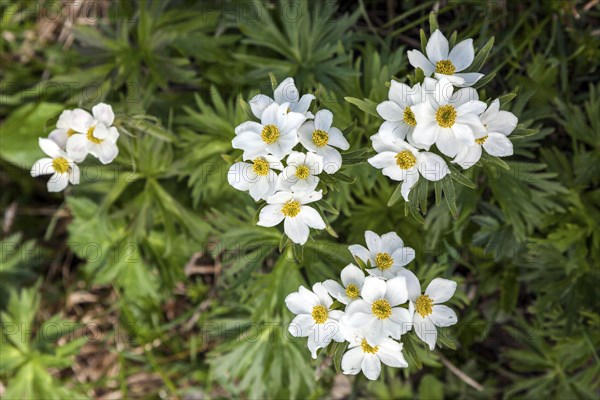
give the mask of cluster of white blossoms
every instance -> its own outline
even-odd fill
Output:
[[[89,154],[99,159],[101,163],[106,164],[111,163],[118,154],[117,140],[119,136],[117,128],[113,126],[115,116],[111,106],[100,102],[92,108],[92,114],[82,109],[66,110],[62,112],[57,122],[57,127],[50,133],[48,138],[39,138],[39,147],[48,157],[37,160],[31,170],[31,176],[36,177],[42,175],[52,175],[47,185],[49,192],[59,192],[65,189],[69,184],[80,184],[80,171],[77,163],[82,163]]]
[[[250,102],[252,113],[261,122],[249,121],[240,124],[235,130],[235,138],[231,141],[234,148],[243,150],[243,161],[235,163],[229,168],[228,179],[231,186],[241,191],[248,191],[251,197],[256,201],[266,200],[267,204],[260,212],[258,225],[269,227],[276,226],[283,221],[285,234],[295,243],[304,244],[308,240],[310,228],[321,230],[327,226],[317,210],[308,204],[322,199],[322,190],[317,190],[320,174],[334,174],[342,167],[342,157],[337,149],[346,150],[350,147],[339,128],[333,127],[333,114],[328,110],[320,110],[314,115],[308,110],[315,97],[310,94],[304,94],[301,98],[292,78],[287,78],[274,90],[274,99],[262,94],[255,96]]]
[[[370,137],[377,155],[368,160],[371,165],[382,170],[383,174],[396,181],[402,181],[401,194],[407,202],[410,191],[421,177],[431,181],[438,181],[450,173],[448,166],[443,158],[429,151],[433,145],[442,154],[466,170],[478,162],[482,154],[482,148],[492,156],[503,157],[513,155],[513,146],[508,138],[518,123],[517,117],[510,112],[501,110],[498,98],[489,104],[479,100],[478,92],[472,87],[484,74],[474,72],[460,73],[470,67],[474,59],[473,39],[466,39],[450,49],[448,39],[437,29],[431,36],[426,46],[426,56],[417,50],[408,51],[408,58],[411,65],[422,70],[425,75],[424,81],[412,87],[392,80],[387,100],[378,105],[377,112],[385,120],[376,135]]]
[[[452,309],[442,304],[452,297],[456,289],[456,282],[440,278],[433,279],[423,293],[417,275],[404,267],[415,258],[414,249],[405,246],[401,238],[393,231],[380,236],[368,230],[365,236],[367,247],[353,245],[348,248],[359,264],[365,265],[366,273],[356,265],[350,264],[341,271],[341,283],[331,280],[315,284],[312,291],[301,286],[298,291],[288,295],[285,300],[288,309],[296,315],[289,327],[289,332],[296,337],[307,337],[312,357],[316,358],[318,349],[327,347],[332,341],[349,343],[348,350],[342,357],[341,366],[344,373],[354,375],[362,371],[369,380],[377,379],[380,374],[382,363],[392,367],[407,368],[408,364],[402,352],[401,337],[414,328],[415,334],[433,350],[437,340],[437,328],[450,326],[457,322],[457,316]]]

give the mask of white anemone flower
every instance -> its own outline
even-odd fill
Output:
[[[348,264],[341,272],[341,284],[334,280],[329,279],[323,282],[323,286],[327,289],[330,295],[342,303],[347,305],[355,300],[359,299],[364,282],[365,276],[362,270],[354,264]]]
[[[68,139],[72,136],[77,133],[73,128],[73,124],[72,120],[74,115],[75,114],[73,110],[64,110],[59,117],[57,122],[56,129],[50,132],[49,137],[53,141],[58,144],[61,149],[66,149],[66,144]],[[85,110],[77,109],[77,113]]]
[[[352,245],[348,247],[354,257],[359,259],[365,264],[369,263],[372,269],[366,269],[370,275],[386,279],[394,278],[409,263],[415,258],[415,250],[409,247],[405,247],[401,238],[394,232],[389,232],[380,236],[371,231],[365,231],[365,240],[367,248],[361,245]]]
[[[427,77],[433,75],[438,79],[447,78],[453,85],[463,87],[471,86],[485,75],[473,72],[467,73],[460,73],[471,65],[474,59],[474,53],[473,40],[469,38],[460,42],[449,51],[449,40],[437,29],[431,36],[426,46],[427,57],[417,50],[412,50],[407,52],[408,58],[411,65],[416,68],[421,68]]]
[[[380,126],[379,133],[385,141],[403,140],[412,140],[412,133],[417,123],[411,107],[425,101],[425,94],[421,89],[421,84],[418,83],[412,87],[402,83],[392,80],[388,95],[389,100],[381,103],[377,106],[377,112],[386,121]]]
[[[326,225],[321,216],[315,209],[307,205],[322,198],[322,191],[304,191],[300,192],[280,191],[267,198],[268,205],[263,208],[260,213],[257,225],[261,226],[270,227],[275,226],[284,221],[284,232],[294,243],[304,245],[308,239],[310,228],[320,230],[325,229]]]
[[[383,174],[396,181],[402,181],[401,193],[405,201],[409,202],[409,193],[421,176],[430,181],[438,181],[444,178],[450,171],[445,161],[439,156],[431,152],[422,151],[403,141],[386,142],[381,139],[380,135],[375,135],[371,137],[374,149],[379,153],[367,160],[374,167],[382,170]]]
[[[314,152],[323,158],[324,162],[324,171],[328,174],[332,174],[338,171],[342,165],[342,156],[336,148],[343,150],[348,150],[350,146],[340,129],[332,126],[333,122],[333,114],[328,110],[321,110],[315,114],[314,121],[308,121],[301,126],[298,132],[301,144],[308,150]]]
[[[292,151],[286,160],[287,166],[279,176],[279,188],[284,189],[290,189],[293,191],[301,191],[316,187],[319,181],[318,175],[322,173],[324,167],[323,162],[323,158],[312,152],[304,153]]]
[[[486,104],[479,100],[476,90],[469,88],[460,89],[453,94],[453,87],[447,79],[436,81],[430,78],[426,78],[425,85],[429,94],[427,101],[412,108],[417,124],[414,129],[412,139],[416,146],[428,150],[431,145],[435,144],[442,153],[449,157],[455,157],[460,149],[464,146],[471,146],[475,144],[476,134],[486,130],[478,117],[486,108]]]
[[[463,169],[467,169],[478,162],[482,154],[482,148],[490,155],[498,157],[504,157],[513,155],[513,145],[507,136],[511,134],[517,125],[518,119],[515,115],[510,112],[499,109],[500,103],[497,98],[490,105],[480,116],[480,120],[486,129],[486,131],[479,134],[475,140],[476,144],[472,146],[465,146],[459,152],[453,162],[459,164]]]
[[[256,158],[251,162],[239,162],[232,165],[228,172],[228,181],[231,186],[240,191],[248,191],[252,198],[256,201],[261,200],[265,200],[276,191],[278,176],[274,170],[281,170],[283,167],[281,162],[276,158],[272,156],[262,156]]]
[[[64,151],[60,149],[57,143],[50,139],[40,138],[38,142],[41,149],[48,157],[37,160],[32,167],[30,172],[32,177],[36,177],[42,175],[52,175],[47,184],[48,192],[59,192],[65,189],[69,183],[74,184],[79,184],[80,180],[80,172],[79,168],[69,155]]]
[[[447,327],[456,324],[458,320],[455,312],[447,306],[440,304],[449,300],[454,294],[457,286],[456,282],[450,280],[439,278],[435,278],[429,284],[424,294],[421,294],[421,289],[419,284],[411,283],[407,285],[409,301],[409,309],[415,331],[418,337],[423,341],[428,344],[430,350],[434,350],[437,339],[437,327]]]
[[[376,277],[370,276],[365,278],[361,294],[362,298],[352,302],[346,307],[345,314],[341,319],[342,324],[350,329],[356,329],[366,338],[369,345],[374,346],[380,343],[383,339],[390,337],[397,339],[411,329],[412,320],[408,309],[399,306],[408,300],[406,280],[403,276],[393,278],[386,281]]]
[[[344,374],[351,375],[355,375],[362,371],[365,376],[370,380],[375,380],[379,377],[381,370],[381,364],[398,368],[407,368],[408,364],[402,352],[403,344],[389,338],[382,339],[378,345],[370,345],[366,338],[358,333],[355,333],[349,337],[346,333],[344,336],[349,343],[348,350],[342,357],[341,366]],[[342,333],[346,330],[342,328]]]
[[[297,131],[306,118],[304,114],[293,112],[288,112],[289,103],[280,104],[273,103],[267,107],[261,115],[261,123],[249,121],[239,125],[236,129],[236,136],[232,142],[234,148],[244,150],[243,159],[252,159],[270,154],[280,159],[289,154],[298,141]]]
[[[306,94],[300,97],[299,92],[292,77],[288,77],[278,85],[274,92],[274,101],[271,97],[261,94],[257,95],[251,99],[249,103],[253,113],[258,119],[262,119],[262,115],[265,109],[274,103],[281,104],[288,103],[289,111],[300,113],[309,119],[314,117],[312,113],[308,111],[312,101],[316,98],[311,94]]]
[[[289,294],[285,299],[286,306],[292,313],[297,314],[290,324],[288,330],[293,337],[308,337],[308,347],[311,352],[312,358],[316,359],[318,349],[327,347],[332,340],[339,342],[344,340],[339,327],[339,319],[344,313],[339,310],[329,310],[333,302],[324,286],[320,283],[316,283],[313,287],[313,292],[300,285],[299,291]]]
[[[77,132],[68,138],[66,145],[67,152],[71,155],[76,162],[81,162],[86,158],[87,154],[91,154],[99,159],[101,163],[107,164],[113,161],[118,154],[118,148],[116,142],[119,137],[119,133],[116,127],[112,126],[115,116],[111,106],[104,103],[99,103],[92,108],[92,115],[85,110],[79,109],[73,110],[71,117],[72,128]]]

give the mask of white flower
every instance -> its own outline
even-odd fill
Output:
[[[399,306],[407,301],[408,297],[405,277],[399,276],[386,281],[376,277],[370,276],[365,278],[361,294],[362,298],[352,302],[346,307],[345,314],[341,319],[341,323],[350,329],[356,329],[366,338],[368,343],[373,346],[378,344],[384,339],[389,336],[395,339],[399,339],[401,335],[411,329],[411,317],[408,310]]]
[[[57,124],[57,128],[50,132],[49,137],[53,141],[58,144],[61,149],[65,149],[68,138],[77,133],[73,128],[72,129],[73,125],[72,121],[74,113],[72,110],[64,110],[59,117]],[[84,111],[79,109],[77,110]]]
[[[289,77],[282,81],[275,90],[274,93],[275,100],[266,95],[260,94],[252,98],[249,103],[253,113],[258,119],[262,119],[262,115],[265,109],[274,103],[280,104],[288,103],[289,111],[295,112],[303,114],[307,118],[313,118],[313,114],[308,111],[311,103],[315,98],[315,96],[311,94],[305,94],[300,98],[298,89],[296,87],[293,78]]]
[[[330,175],[336,172],[342,167],[342,156],[336,148],[343,150],[348,150],[350,146],[340,129],[332,126],[333,122],[333,114],[328,110],[321,110],[315,114],[314,121],[307,121],[298,131],[301,144],[308,150],[313,152],[324,158],[324,171]]]
[[[43,152],[50,157],[40,159],[35,162],[30,172],[32,177],[36,177],[40,175],[47,175],[52,174],[48,182],[47,187],[49,192],[59,192],[63,190],[67,187],[69,182],[72,184],[79,184],[80,178],[80,172],[79,168],[68,154],[59,148],[58,144],[50,139],[39,138],[39,145]]]
[[[286,156],[298,142],[297,130],[306,118],[303,114],[292,112],[288,112],[289,103],[285,103],[281,104],[273,103],[265,109],[261,116],[261,123],[249,121],[238,126],[235,131],[236,135],[232,142],[234,148],[244,150],[243,158],[246,160],[271,154],[280,159]]]
[[[404,141],[384,142],[378,134],[371,137],[374,149],[379,153],[367,161],[374,167],[382,170],[383,174],[396,181],[403,181],[401,188],[401,193],[405,201],[408,201],[410,191],[417,182],[420,175],[426,179],[432,181],[436,181],[440,180],[450,173],[447,165],[441,157],[433,153],[419,150]]]
[[[310,152],[306,154],[299,152],[292,151],[286,160],[287,166],[279,176],[279,188],[286,190],[299,191],[314,189],[317,185],[319,181],[318,175],[323,172],[323,158],[314,153]]]
[[[376,380],[380,375],[382,363],[392,367],[403,368],[407,368],[408,364],[402,352],[403,344],[389,338],[382,339],[377,346],[370,345],[366,338],[357,333],[353,337],[346,338],[349,342],[349,350],[344,354],[341,362],[341,366],[344,374],[357,375],[361,370],[369,380]]]
[[[467,39],[459,43],[449,52],[449,42],[444,35],[437,29],[431,36],[426,46],[427,58],[419,50],[412,50],[407,52],[408,58],[411,65],[416,68],[421,68],[427,78],[433,74],[438,79],[447,78],[453,85],[462,87],[471,86],[484,76],[482,73],[459,73],[469,67],[472,63],[474,59],[474,49],[472,39]]]
[[[383,102],[377,106],[377,112],[385,121],[381,126],[378,132],[384,140],[388,141],[399,140],[405,140],[407,137],[411,140],[413,130],[416,125],[416,121],[413,113],[411,107],[425,101],[425,95],[421,89],[421,84],[417,83],[412,88],[405,84],[392,80],[388,95],[389,100]]]
[[[361,245],[352,245],[348,247],[354,257],[362,260],[365,264],[369,263],[372,268],[366,271],[371,275],[385,279],[389,279],[397,276],[400,271],[406,268],[402,268],[415,258],[415,250],[409,247],[405,247],[401,238],[394,232],[390,232],[382,235],[381,237],[372,231],[366,231],[365,236],[366,248]]]
[[[489,155],[500,157],[505,157],[513,154],[513,147],[512,143],[507,137],[515,128],[518,122],[517,117],[509,111],[499,110],[500,104],[497,98],[491,104],[480,116],[480,120],[486,129],[486,131],[479,134],[475,140],[476,144],[472,146],[465,146],[459,152],[453,162],[459,164],[462,168],[467,169],[479,161],[482,153],[482,147]]]
[[[261,210],[259,217],[258,225],[268,227],[276,226],[284,219],[284,233],[295,243],[303,245],[308,240],[309,232],[309,228],[321,230],[325,229],[326,225],[319,213],[313,208],[305,205],[322,199],[322,191],[306,192],[308,191],[298,192],[280,191],[267,199],[268,205]]]
[[[413,132],[412,140],[416,147],[428,149],[434,143],[441,152],[449,157],[455,157],[462,146],[471,146],[475,144],[475,135],[485,129],[478,116],[486,109],[486,104],[479,100],[477,92],[471,88],[463,88],[452,94],[453,89],[449,81],[444,78],[439,82],[426,77],[425,86],[429,94],[427,101],[412,108],[417,124]]]
[[[81,162],[86,158],[87,154],[91,154],[99,159],[103,164],[107,164],[113,161],[118,154],[118,148],[116,142],[119,136],[118,130],[112,125],[115,117],[111,106],[103,103],[100,103],[92,108],[92,115],[81,109],[72,110],[71,119],[72,129],[79,133],[73,135],[68,138],[66,146],[67,151],[73,158],[77,162]]]
[[[252,163],[244,162],[239,162],[232,165],[229,170],[228,175],[228,183],[239,191],[249,191],[249,193],[255,201],[261,200],[265,200],[270,196],[275,193],[277,184],[278,176],[274,169],[279,170],[283,168],[282,163],[276,158],[272,156],[264,156],[253,159]]]
[[[327,289],[330,295],[342,303],[347,305],[360,297],[365,277],[363,271],[358,267],[352,264],[348,264],[341,272],[341,276],[342,286],[336,281],[330,279],[323,282],[323,286]]]
[[[429,345],[430,350],[434,350],[437,339],[437,327],[446,327],[456,324],[457,320],[456,313],[450,308],[441,304],[449,300],[453,295],[456,289],[456,282],[450,280],[439,278],[434,278],[428,286],[423,295],[421,295],[420,285],[408,284],[409,301],[409,308],[415,330],[418,337]]]
[[[313,287],[312,292],[300,285],[299,291],[290,294],[286,297],[285,302],[288,308],[292,313],[297,314],[288,327],[288,331],[295,337],[308,337],[308,347],[311,352],[312,358],[316,359],[318,349],[327,347],[332,340],[339,342],[344,340],[339,327],[339,318],[343,315],[342,311],[329,309],[333,301],[321,283],[316,283]]]

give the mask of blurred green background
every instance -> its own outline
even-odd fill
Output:
[[[0,120],[1,291],[0,396],[7,399],[126,398],[374,398],[431,399],[516,398],[597,399],[599,395],[600,179],[600,5],[598,1],[322,1],[138,1],[134,0],[2,1]],[[411,70],[405,51],[420,47],[419,29],[429,30],[429,12],[436,12],[441,30],[449,36],[456,29],[460,40],[471,36],[479,49],[493,36],[496,43],[482,72],[497,75],[480,95],[484,100],[514,91],[518,96],[507,106],[534,135],[514,139],[515,156],[505,159],[511,168],[475,167],[469,173],[477,188],[456,187],[457,215],[454,219],[446,203],[432,198],[422,220],[405,212],[402,202],[386,207],[395,185],[368,164],[351,167],[354,184],[346,184],[328,197],[339,213],[330,217],[337,239],[323,232],[305,246],[302,263],[278,253],[281,231],[254,226],[256,208],[250,197],[227,186],[225,155],[239,156],[230,146],[235,126],[249,118],[243,102],[258,92],[271,95],[270,73],[280,81],[292,75],[303,92],[316,91],[318,107],[332,109],[338,128],[358,122],[349,139],[353,149],[366,147],[382,121],[343,101],[345,96],[383,101],[391,78],[404,81]],[[395,230],[418,254],[411,266],[425,283],[439,275],[460,282],[453,304],[460,323],[446,330],[435,353],[416,342],[407,353],[410,369],[385,369],[377,382],[336,374],[333,357],[324,352],[313,362],[303,340],[285,335],[285,325],[292,319],[282,299],[300,286],[335,277],[351,259],[346,245],[361,242],[366,229],[382,233]],[[63,108],[90,107],[101,101],[111,104],[118,115],[120,156],[111,167],[85,162],[82,184],[60,194],[47,193],[45,180],[30,178],[28,168],[41,154],[36,140],[50,132]]]

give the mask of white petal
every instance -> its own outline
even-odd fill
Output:
[[[64,110],[59,117],[59,118],[56,125],[59,129],[67,131],[67,130],[71,129],[71,124],[72,110]]]
[[[258,94],[252,98],[249,102],[252,112],[256,118],[260,120],[265,109],[273,103],[273,99],[268,96],[262,94]]]
[[[435,66],[418,50],[411,50],[407,52],[408,59],[411,65],[416,68],[421,68],[426,76],[430,76],[435,70]]]
[[[436,278],[431,281],[426,290],[425,294],[431,298],[435,304],[443,303],[447,301],[454,295],[457,285],[457,283],[451,280],[440,278]]]
[[[381,137],[384,142],[388,142],[401,141],[405,139],[407,135],[412,129],[412,127],[403,122],[395,122],[385,121],[381,126],[378,133]]]
[[[456,324],[458,320],[455,312],[450,308],[444,305],[434,305],[432,308],[432,314],[428,316],[436,326],[441,327],[445,327],[450,326]]]
[[[311,329],[315,324],[314,320],[311,315],[305,314],[300,314],[295,317],[291,322],[288,328],[288,330],[292,336],[297,337],[306,337],[310,335]]]
[[[318,130],[322,130],[328,132],[332,125],[333,121],[333,114],[328,110],[321,110],[316,113],[314,120],[315,128]]]
[[[312,312],[313,306],[311,303],[307,302],[305,298],[298,292],[293,292],[288,295],[285,299],[286,305],[291,312],[295,314],[309,314]]]
[[[511,141],[505,136],[503,134],[490,132],[487,138],[483,144],[483,148],[491,155],[499,157],[504,157],[513,155],[513,145]]]
[[[68,186],[69,179],[67,173],[62,174],[60,173],[54,173],[50,178],[47,184],[47,188],[49,192],[59,192],[63,190]]]
[[[374,302],[385,297],[387,287],[385,281],[381,279],[374,277],[366,277],[364,283],[361,295],[363,299],[370,303]]]
[[[30,173],[32,177],[36,177],[42,175],[47,175],[55,173],[53,166],[53,158],[43,158],[36,161],[31,168]]]
[[[460,143],[456,139],[451,129],[440,129],[435,143],[439,151],[445,155],[449,157],[455,157],[458,153],[461,147]]]
[[[333,280],[329,279],[322,283],[323,287],[325,287],[330,295],[337,299],[345,295],[345,289],[337,282]]]
[[[402,184],[401,189],[401,193],[405,201],[408,202],[409,200],[409,194],[411,190],[417,182],[419,178],[419,174],[417,173],[410,173],[412,174],[407,174],[406,178]]]
[[[305,159],[305,163],[310,169],[310,175],[317,175],[323,172],[324,166],[323,167],[324,161],[323,157],[312,152],[308,152]]]
[[[382,363],[391,367],[402,368],[407,368],[408,364],[402,353],[402,344],[395,341],[391,339],[386,339],[381,342],[378,349],[377,356],[381,361]]]
[[[426,46],[426,52],[429,59],[432,63],[443,60],[447,60],[449,55],[449,44],[446,38],[439,29],[431,35],[428,42]]]
[[[349,149],[350,145],[339,128],[331,127],[328,134],[329,138],[328,143],[331,146],[336,147],[344,151]]]
[[[395,264],[399,265],[399,266],[403,267],[412,261],[415,257],[415,252],[413,248],[407,247],[401,247],[395,251],[391,254]]]
[[[408,299],[414,302],[421,294],[421,289],[419,281],[415,274],[406,268],[402,268],[398,273],[398,276],[403,276],[406,280],[407,291],[408,295]]]
[[[477,107],[468,110],[468,112],[475,112],[480,115],[485,109],[485,103],[479,102],[479,97],[477,91],[474,89],[469,87],[457,90],[451,97],[449,103],[453,105],[457,110],[458,115],[467,114],[467,108],[460,109],[461,106],[467,103],[471,103]]]
[[[500,133],[505,135],[509,135],[514,130],[518,123],[518,118],[512,113],[501,109],[487,125],[488,131]]]
[[[374,263],[373,262],[371,254],[366,248],[360,245],[350,245],[348,248],[351,253],[354,257],[359,259],[366,263],[370,260],[372,265]]]
[[[328,310],[331,305],[333,301],[329,295],[327,289],[321,284],[323,283],[318,282],[313,285],[313,292],[318,296],[319,300],[319,304],[324,305]]]
[[[309,227],[302,219],[297,217],[293,218],[287,216],[284,221],[284,232],[294,243],[302,245],[305,244],[308,239],[309,233]]]
[[[392,101],[385,101],[377,106],[377,111],[381,117],[387,121],[397,122],[398,121],[402,121],[404,117],[404,111],[399,105]]]
[[[264,125],[273,125],[278,123],[279,117],[279,112],[280,106],[276,101],[266,108],[264,110],[261,117],[261,123],[264,127]]]
[[[376,355],[372,354],[365,354],[362,364],[362,370],[364,374],[368,379],[372,380],[376,380],[379,376],[381,372],[381,363],[379,359]]]
[[[460,42],[451,50],[449,54],[449,58],[452,63],[455,67],[457,72],[462,71],[470,66],[473,61],[474,57],[474,53],[473,40],[469,38]]]
[[[381,251],[387,252],[391,255],[395,251],[400,248],[404,246],[403,242],[396,232],[388,232],[388,233],[381,235]]]
[[[77,162],[83,161],[86,157],[88,153],[88,144],[90,143],[87,139],[84,134],[75,134],[70,137],[67,141],[66,150],[70,158]]]
[[[406,280],[403,276],[399,276],[388,280],[385,283],[386,286],[385,299],[387,299],[391,306],[394,307],[404,303],[408,300],[408,296],[407,289]]]
[[[99,103],[92,108],[92,113],[94,117],[98,122],[103,124],[107,127],[109,127],[113,124],[115,117],[114,113],[111,106],[107,104],[103,103]]]
[[[419,91],[420,85],[416,85],[412,88],[405,84],[392,80],[388,94],[388,98],[393,102],[400,106],[401,108],[405,108],[414,104],[411,100],[411,95],[413,95]]]
[[[344,374],[351,375],[356,375],[361,371],[363,359],[364,359],[365,355],[360,347],[356,347],[349,350],[344,354],[341,362],[341,366]]]
[[[305,224],[311,228],[319,230],[325,229],[326,225],[321,216],[316,210],[308,206],[301,206],[301,210],[299,216],[303,220]]]
[[[316,201],[320,200],[322,197],[322,190],[317,191],[300,193],[299,193],[294,196],[300,201],[300,203],[303,205],[309,204]]]
[[[312,101],[316,98],[314,95],[310,94],[304,94],[297,103],[293,103],[291,106],[292,111],[300,113],[305,114],[307,118],[312,118],[312,114],[307,111],[310,107]]]
[[[278,85],[274,92],[275,103],[276,102],[280,104],[286,103],[294,103],[298,102],[299,98],[299,93],[294,82],[294,78],[288,77]]]
[[[96,145],[91,148],[95,153],[98,158],[102,164],[108,164],[112,162],[116,158],[118,154],[118,148],[116,144],[108,140],[105,140],[101,143]]]
[[[47,155],[52,158],[56,158],[60,157],[61,153],[60,148],[58,144],[52,140],[47,138],[39,138],[38,141],[40,147],[43,152]]]
[[[239,162],[233,164],[230,168],[228,172],[228,183],[233,187],[238,190],[243,191],[247,191],[250,186],[251,178],[255,175],[254,173],[251,177],[250,173],[252,169],[252,165],[248,163]]]
[[[260,135],[262,131],[263,127],[262,125],[257,122],[253,121],[247,121],[235,127],[235,134],[238,135],[244,132],[252,132],[257,134]]]
[[[70,169],[68,173],[69,177],[69,181],[70,183],[75,185],[80,183],[80,168],[76,165],[73,162],[70,167]]]
[[[450,171],[446,163],[443,158],[433,153],[429,152],[422,152],[418,154],[417,163],[417,167],[421,175],[426,179],[430,181],[438,181],[447,175]]]
[[[354,284],[361,288],[362,288],[364,282],[365,276],[362,270],[358,267],[352,264],[348,264],[341,272],[341,280],[345,288],[350,284]]]
[[[82,109],[74,109],[71,115],[71,126],[76,132],[83,133],[87,133],[87,129],[94,123],[94,119],[91,114],[86,111]]]
[[[68,138],[67,130],[63,129],[56,129],[52,131],[51,131],[48,137],[50,139],[56,143],[59,147],[59,148],[64,149],[66,145]]]
[[[397,153],[389,151],[385,151],[374,156],[368,159],[369,164],[376,168],[380,169],[385,168],[391,166],[396,166],[396,162],[395,158]]]
[[[397,325],[398,335],[392,336],[396,338],[404,334],[412,329],[412,320],[410,312],[406,308],[400,307],[396,307],[392,309],[392,314],[389,320],[390,321]]]
[[[480,159],[482,154],[482,145],[476,144],[472,146],[463,146],[455,158],[452,162],[460,165],[463,169],[467,169],[471,167],[477,163]]]
[[[463,82],[458,84],[457,86],[466,87],[471,86],[481,79],[484,75],[485,74],[477,73],[456,73],[454,76],[463,80]]]
[[[373,254],[380,252],[381,246],[381,240],[380,236],[375,233],[371,231],[366,231],[365,234],[365,241],[370,252]]]
[[[259,216],[259,220],[257,225],[261,226],[270,227],[278,225],[285,217],[281,211],[281,205],[275,204],[269,204],[262,209]]]
[[[429,317],[422,318],[419,313],[414,314],[413,326],[418,337],[423,341],[429,345],[430,350],[434,350],[437,339],[437,329]]]

